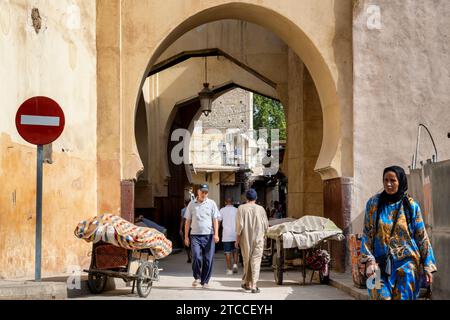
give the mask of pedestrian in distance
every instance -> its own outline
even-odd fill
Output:
[[[238,252],[236,247],[235,249],[236,235],[236,220],[237,208],[233,206],[233,201],[230,197],[225,200],[225,207],[221,208],[219,212],[219,221],[221,221],[223,228],[222,238],[223,248],[226,259],[226,268],[227,266],[226,274],[230,275],[238,272]]]

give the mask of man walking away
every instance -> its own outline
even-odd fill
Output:
[[[244,267],[242,282],[241,287],[246,290],[251,290],[252,293],[259,293],[260,290],[257,286],[257,282],[259,277],[261,261],[264,247],[265,235],[269,226],[267,215],[264,208],[256,203],[257,195],[256,191],[253,189],[249,189],[246,193],[247,203],[239,206],[236,219],[236,231],[237,235],[236,248],[240,247],[243,259]]]
[[[220,215],[219,220],[222,221],[223,230],[222,239],[223,247],[226,260],[227,269],[226,274],[230,275],[238,272],[238,253],[235,247],[236,237],[236,219],[237,209],[233,205],[233,201],[231,198],[227,198],[225,202],[225,207],[219,210]],[[231,259],[233,255],[233,266],[231,266]]]
[[[219,242],[218,227],[218,220],[219,212],[216,203],[207,197],[209,189],[207,184],[202,184],[197,191],[197,198],[189,203],[186,210],[185,217],[185,242],[186,246],[191,246],[192,262],[192,267],[194,279],[193,286],[196,287],[200,284],[203,288],[207,288],[212,273],[213,263],[213,259],[215,251],[215,243]],[[189,237],[189,230],[192,231]]]

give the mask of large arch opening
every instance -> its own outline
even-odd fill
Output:
[[[240,26],[241,22],[236,20],[222,20],[204,25],[207,31],[196,31],[182,37],[164,52],[151,69],[143,87],[143,96],[135,117],[141,116],[146,113],[148,129],[136,130],[136,136],[141,159],[145,159],[143,172],[137,179],[135,205],[137,213],[146,213],[162,224],[178,222],[176,216],[182,207],[188,184],[194,184],[204,180],[219,186],[221,173],[232,170],[239,171],[238,168],[211,166],[204,162],[199,170],[203,174],[192,174],[189,169],[174,165],[170,155],[175,144],[170,140],[173,131],[180,128],[193,132],[193,120],[200,117],[199,112],[191,113],[199,106],[197,93],[201,86],[201,77],[204,59],[208,59],[210,80],[216,98],[235,88],[255,93],[260,98],[271,98],[293,106],[289,114],[289,128],[293,133],[292,146],[288,149],[286,158],[290,158],[289,165],[287,160],[281,163],[278,169],[276,179],[264,177],[263,173],[253,182],[260,194],[261,204],[267,207],[273,206],[273,202],[282,199],[287,215],[298,217],[306,214],[323,215],[322,183],[319,174],[314,171],[322,143],[322,111],[316,88],[310,74],[299,57],[278,37],[263,27],[252,24],[245,25],[244,31],[269,39],[263,40],[264,44],[250,49],[252,54],[241,58],[239,52],[228,53],[235,45],[221,49],[198,48],[185,39],[193,36],[200,37],[226,27]],[[225,194],[242,192],[242,186],[215,187],[214,200],[220,205]],[[142,132],[148,137],[148,144],[154,143],[154,135],[160,135],[160,143],[147,153],[142,152]],[[289,166],[293,183],[287,204],[286,197]],[[234,184],[242,183],[242,175],[236,174],[233,178]],[[169,231],[176,236],[178,229],[176,225]],[[280,189],[280,181],[284,192],[273,192],[274,188]],[[136,124],[145,124],[142,120],[136,119]],[[152,118],[161,119],[152,123]],[[268,50],[271,57],[265,57]],[[284,153],[286,141],[282,145]],[[192,165],[188,158],[186,164]],[[164,150],[163,156],[158,150]],[[236,200],[243,200],[235,195]],[[149,161],[153,155],[153,161]]]
[[[178,24],[165,38],[161,40],[156,48],[152,51],[150,59],[139,87],[136,106],[142,103],[142,98],[145,93],[145,86],[146,76],[168,48],[186,33],[207,23],[229,19],[236,19],[262,26],[274,33],[289,46],[292,52],[288,59],[301,61],[297,71],[303,68],[310,78],[312,85],[317,92],[318,105],[321,111],[321,141],[318,155],[313,162],[309,161],[308,165],[312,166],[314,171],[319,173],[324,180],[340,177],[344,174],[351,177],[351,171],[341,165],[341,158],[343,154],[349,155],[347,151],[342,149],[343,141],[343,134],[341,130],[342,120],[342,102],[348,101],[348,97],[338,97],[338,88],[342,80],[337,78],[337,66],[326,62],[327,58],[323,57],[320,50],[316,47],[311,39],[294,23],[284,16],[272,10],[255,5],[238,3],[231,3],[206,9],[196,13]],[[134,179],[138,170],[137,162],[126,160],[130,155],[134,156],[137,152],[132,151],[138,149],[137,143],[134,139],[130,146],[124,147],[131,152],[122,154],[123,164],[122,179]],[[287,88],[277,87],[277,93],[284,92],[284,100],[288,95]],[[171,175],[169,171],[165,170],[166,177]],[[135,117],[140,113],[135,107]],[[145,157],[139,157],[141,162],[145,162]],[[291,206],[296,206],[294,197]],[[293,126],[300,126],[293,122]],[[323,201],[322,194],[319,201]],[[303,75],[300,80],[304,80]]]
[[[195,28],[213,21],[232,19],[250,22],[263,27],[274,33],[288,45],[302,61],[310,73],[317,90],[322,107],[323,119],[323,138],[319,156],[315,165],[315,170],[320,173],[323,179],[330,179],[339,177],[343,175],[341,164],[342,148],[343,143],[341,130],[343,109],[338,95],[338,86],[333,77],[331,68],[337,68],[327,64],[324,58],[319,50],[303,30],[286,17],[273,10],[257,5],[245,3],[229,3],[208,8],[195,14],[181,22],[163,39],[152,53],[141,81],[135,104],[135,115],[140,100],[144,83],[148,74],[165,50],[184,34]],[[351,176],[351,170],[346,169],[346,175]]]

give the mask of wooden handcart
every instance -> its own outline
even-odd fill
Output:
[[[344,239],[342,231],[331,220],[315,216],[304,216],[299,219],[288,218],[269,221],[271,228],[276,228],[269,233],[268,231],[263,256],[264,262],[272,266],[274,274],[275,282],[279,285],[283,285],[283,275],[286,270],[293,269],[301,270],[304,286],[306,283],[306,273],[307,269],[312,270],[310,284],[316,271],[319,273],[320,284],[329,284],[329,273],[332,260],[330,246],[330,241],[335,240],[340,241]],[[293,232],[289,232],[288,226],[293,226]],[[298,225],[303,226],[299,229],[295,229]],[[278,229],[278,225],[286,225]]]
[[[102,293],[105,289],[108,278],[119,278],[123,280],[127,283],[132,283],[132,294],[136,288],[139,296],[145,299],[149,295],[154,281],[159,281],[159,271],[158,262],[153,256],[149,249],[135,250],[129,250],[103,242],[93,243],[91,262],[89,269],[83,271],[88,273],[88,286],[91,293],[98,294]]]
[[[305,285],[306,281],[307,269],[312,270],[310,281],[310,284],[316,271],[319,273],[319,280],[321,284],[329,284],[329,270],[326,274],[321,270],[316,270],[314,269],[306,263],[306,256],[309,250],[322,249],[326,248],[327,252],[331,253],[330,246],[330,242],[326,240],[322,241],[314,247],[309,249],[287,248],[283,248],[283,242],[282,235],[276,239],[267,239],[266,246],[264,250],[265,259],[270,262],[274,273],[275,282],[279,285],[283,285],[283,275],[286,270],[299,270],[302,275],[302,284]],[[287,261],[300,261],[301,263],[297,265],[287,264]],[[330,270],[331,263],[329,261],[327,269]]]

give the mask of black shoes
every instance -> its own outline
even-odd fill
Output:
[[[260,293],[260,290],[257,286],[255,289],[251,289],[251,292],[254,293]]]

